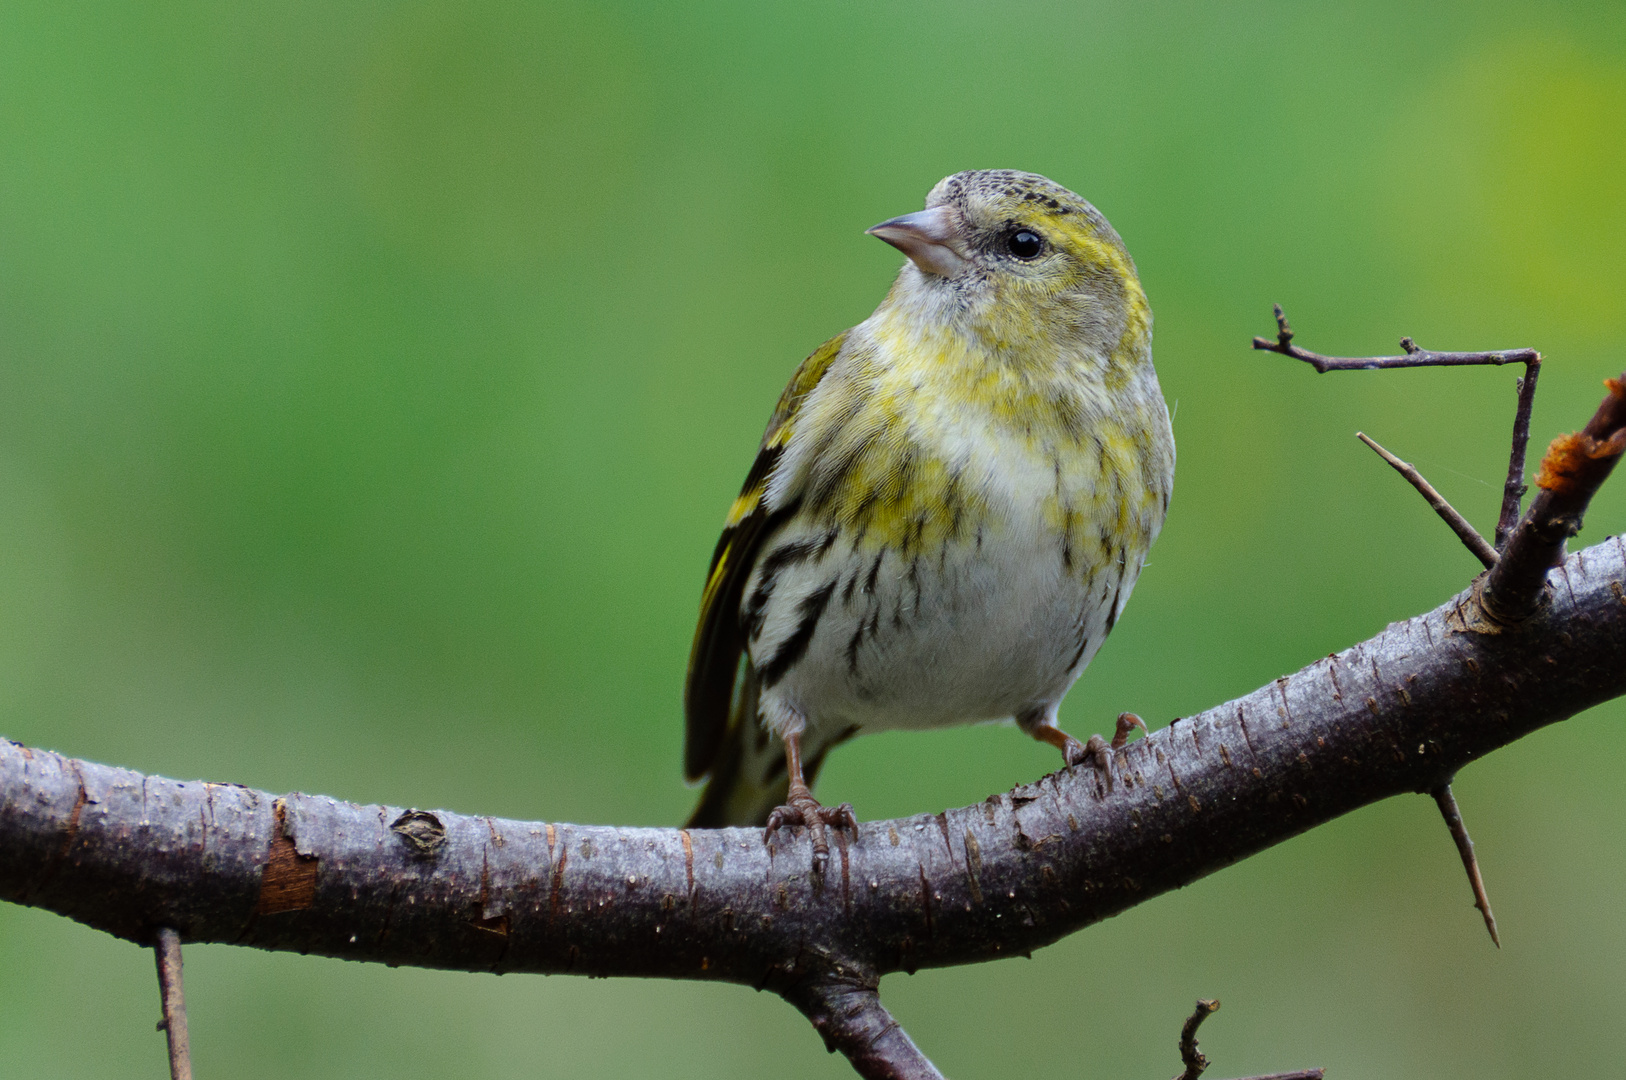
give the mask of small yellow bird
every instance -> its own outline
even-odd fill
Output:
[[[868,229],[909,257],[886,298],[868,319],[816,349],[795,372],[767,426],[760,451],[729,514],[705,585],[685,690],[687,776],[710,778],[689,825],[767,824],[802,824],[812,830],[816,868],[828,860],[826,825],[853,825],[851,807],[823,808],[808,788],[830,748],[860,732],[1009,719],[1077,765],[1105,749],[1098,736],[1087,746],[1056,728],[1057,707],[1120,616],[1167,511],[1176,457],[1171,425],[1151,359],[1152,314],[1123,241],[1093,205],[1041,175],[1004,170],[959,172],[934,186],[923,209]]]

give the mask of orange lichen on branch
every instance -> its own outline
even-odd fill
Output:
[[[1620,378],[1603,380],[1609,392],[1590,421],[1581,432],[1559,436],[1552,443],[1543,459],[1536,481],[1537,486],[1556,495],[1570,494],[1582,483],[1594,489],[1613,467],[1614,462],[1626,449],[1626,372]],[[1596,473],[1601,463],[1602,473]]]
[[[1565,434],[1554,439],[1543,458],[1535,482],[1539,488],[1559,494],[1569,494],[1582,484],[1590,482],[1590,474],[1598,462],[1619,457],[1626,448],[1626,428],[1622,428],[1606,439],[1598,439],[1584,432]]]

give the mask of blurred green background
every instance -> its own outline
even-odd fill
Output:
[[[1620,4],[1090,4],[823,6],[460,3],[54,4],[0,5],[0,735],[165,775],[516,817],[675,824],[694,798],[680,781],[680,686],[705,562],[776,394],[802,355],[878,303],[901,259],[860,230],[918,205],[937,178],[967,167],[1040,170],[1094,200],[1128,240],[1157,313],[1157,357],[1181,449],[1173,512],[1124,622],[1068,701],[1064,720],[1083,735],[1132,708],[1162,727],[1443,601],[1477,566],[1413,493],[1351,436],[1360,427],[1418,465],[1487,531],[1494,515],[1513,401],[1512,370],[1317,375],[1247,347],[1282,301],[1309,348],[1388,352],[1403,333],[1435,348],[1541,347],[1546,354],[1534,439],[1579,426],[1626,357],[1626,22]],[[1432,802],[1416,796],[1365,810],[1023,960],[887,979],[888,1004],[951,1076],[1158,1077],[1174,1071],[1176,1028],[1199,994],[1226,1002],[1204,1033],[1216,1076],[1324,1064],[1335,1079],[1617,1075],[1626,960],[1625,710],[1617,703],[1540,734],[1463,772],[1457,790],[1482,858],[1506,947],[1491,948]],[[851,1074],[789,1007],[739,987],[401,971],[215,946],[187,951],[194,1056],[200,1077],[838,1077]],[[41,911],[0,905],[0,1077],[164,1076],[150,954]],[[964,804],[1055,767],[1054,752],[998,727],[865,738],[833,754],[821,788],[871,818]],[[1626,527],[1626,479],[1595,503],[1584,543]]]

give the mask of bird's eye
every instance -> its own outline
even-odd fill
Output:
[[[1022,229],[1012,234],[1008,241],[1008,248],[1012,255],[1022,259],[1030,259],[1039,255],[1043,248],[1044,243],[1042,238],[1032,230]]]

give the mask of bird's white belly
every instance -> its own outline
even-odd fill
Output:
[[[1054,480],[1049,475],[1018,478],[990,502],[990,516],[962,539],[907,552],[839,539],[792,565],[780,567],[751,639],[751,658],[763,675],[762,716],[781,735],[805,726],[830,738],[848,730],[916,729],[1006,718],[1042,709],[1063,696],[1106,636],[1112,611],[1126,595],[1140,566],[1139,553],[1086,575],[1072,565],[1059,534],[1047,526],[1044,499]],[[776,537],[772,546],[802,541],[814,552],[825,535],[810,527],[805,535]],[[803,641],[797,661],[774,668],[801,634]],[[747,596],[762,583],[754,579]]]

